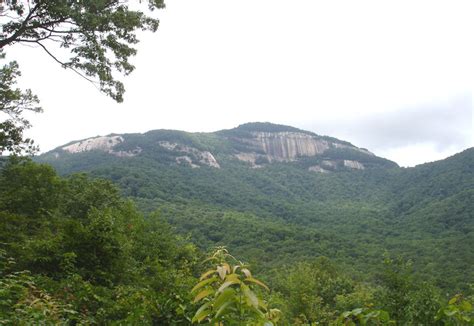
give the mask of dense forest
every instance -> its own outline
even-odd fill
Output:
[[[36,159],[53,163],[62,177],[50,165],[17,158],[3,161],[0,180],[1,264],[0,321],[4,324],[129,324],[186,325],[194,323],[233,325],[468,325],[473,323],[473,211],[473,149],[444,160],[407,169],[386,162],[361,170],[338,169],[325,174],[308,170],[307,158],[284,162],[267,162],[257,169],[226,154],[216,155],[220,168],[202,165],[198,168],[176,162],[176,148],[155,152],[142,151],[138,156],[122,157],[95,149],[77,153],[46,154]],[[159,132],[169,140],[182,142],[190,135],[178,132]],[[213,135],[203,134],[199,139],[209,139],[207,149],[217,142]]]
[[[0,179],[1,242],[0,309],[1,324],[120,324],[188,325],[199,321],[219,322],[225,325],[313,325],[320,324],[343,325],[361,324],[386,325],[396,323],[402,325],[459,325],[472,323],[472,290],[466,289],[463,294],[450,287],[441,288],[429,280],[444,273],[416,272],[416,262],[389,251],[375,257],[373,263],[357,264],[357,256],[344,258],[343,252],[359,249],[364,239],[353,240],[314,229],[286,223],[283,216],[272,219],[238,211],[182,202],[163,204],[151,214],[142,215],[132,201],[120,195],[120,190],[109,181],[76,174],[65,177],[58,176],[52,167],[22,159],[13,159],[4,163]],[[462,193],[423,210],[435,218],[443,218],[445,206],[473,202],[465,200],[470,192]],[[464,279],[455,271],[444,270],[445,284],[459,284],[461,288],[472,270],[466,266]],[[215,244],[227,243],[236,259],[221,248],[215,251]],[[218,259],[204,260],[213,252],[222,254]],[[470,259],[467,245],[463,257],[460,251],[459,260]],[[411,217],[413,228],[422,221]],[[240,257],[246,257],[245,263],[240,262]],[[166,220],[175,222],[173,228]],[[354,221],[347,231],[354,227]]]
[[[62,174],[87,171],[91,176],[109,179],[119,186],[124,196],[132,199],[145,214],[156,212],[182,235],[189,236],[203,251],[217,245],[224,245],[244,260],[265,262],[266,268],[319,256],[326,256],[361,278],[369,282],[381,258],[386,251],[413,261],[415,273],[448,291],[467,290],[474,281],[474,251],[465,249],[474,247],[474,151],[470,149],[443,161],[421,165],[414,168],[400,168],[393,162],[349,148],[329,149],[319,156],[298,156],[295,160],[262,163],[257,167],[237,159],[234,153],[245,153],[256,150],[248,145],[249,132],[295,132],[295,128],[269,124],[247,124],[234,129],[209,134],[159,130],[140,135],[123,135],[124,141],[114,146],[114,150],[132,150],[138,146],[142,150],[138,155],[130,157],[118,157],[102,150],[92,150],[70,153],[60,148],[37,158],[42,162],[50,163]],[[199,167],[176,163],[176,158],[186,154],[185,149],[170,149],[157,145],[164,141],[178,143],[201,151],[208,150],[215,156],[221,168],[214,168],[193,159]],[[308,167],[328,161],[338,162],[351,159],[365,165],[365,169],[357,170],[340,167],[325,173],[310,171]],[[337,144],[352,145],[326,136]]]
[[[71,142],[35,158],[38,147],[25,131],[31,127],[28,113],[42,112],[38,97],[30,90],[16,87],[21,72],[17,61],[1,62],[0,78],[0,325],[183,325],[202,324],[222,326],[335,325],[474,325],[474,148],[444,160],[406,169],[349,142],[288,126],[265,123],[250,123],[212,133],[190,133],[172,130],[156,130],[141,134],[114,134]],[[94,84],[96,88],[117,102],[122,102],[125,88],[116,75],[129,75],[135,68],[129,59],[137,53],[137,31],[156,31],[160,22],[151,12],[165,7],[163,0],[134,1],[31,1],[1,1],[0,60],[4,60],[13,44],[34,45],[56,63]]]

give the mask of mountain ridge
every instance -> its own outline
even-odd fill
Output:
[[[410,168],[401,168],[389,161],[352,148],[334,146],[315,156],[299,156],[295,159],[289,159],[289,154],[277,151],[286,132],[294,134],[282,148],[289,144],[297,148],[300,135],[304,144],[315,136],[277,127],[269,137],[266,130],[250,130],[248,125],[243,129],[210,133],[190,133],[168,130],[156,130],[142,134],[110,135],[124,138],[98,139],[105,150],[86,150],[73,153],[60,149],[35,159],[52,164],[63,175],[80,172],[111,180],[120,187],[124,195],[134,201],[143,212],[156,212],[184,235],[190,236],[196,244],[206,250],[216,245],[225,245],[243,259],[266,262],[272,267],[284,262],[321,256],[331,257],[360,278],[364,278],[364,271],[377,264],[386,250],[414,261],[417,272],[432,277],[444,288],[461,288],[474,281],[474,271],[468,269],[474,262],[474,252],[465,250],[467,243],[474,245],[474,219],[472,207],[474,200],[474,147],[447,159]],[[360,162],[366,168],[356,169],[344,167],[344,161]],[[252,155],[262,161],[246,162],[237,158],[238,154]],[[337,163],[330,174],[317,169],[316,165],[324,169],[328,161]],[[210,153],[220,167],[209,166],[213,162],[206,152]],[[75,143],[85,149],[89,143]],[[276,154],[281,155],[280,160],[272,159]],[[133,153],[139,146],[141,151]]]
[[[309,171],[325,173],[348,169],[360,170],[372,167],[394,167],[398,165],[394,162],[378,157],[364,148],[359,148],[346,141],[327,136],[321,136],[314,133],[289,126],[258,122],[243,124],[235,128],[208,133],[192,133],[176,130],[157,129],[142,133],[119,134],[115,133],[104,136],[97,136],[67,143],[39,156],[54,159],[65,154],[75,154],[93,151],[100,151],[120,157],[132,157],[142,155],[148,155],[153,152],[158,156],[160,151],[163,157],[170,157],[174,151],[174,163],[188,165],[193,168],[198,168],[205,165],[216,168],[220,168],[219,160],[235,159],[255,168],[260,168],[271,163],[304,161],[310,164],[306,167]]]

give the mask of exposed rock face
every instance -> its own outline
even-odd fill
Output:
[[[321,173],[329,173],[330,171],[324,169],[320,166],[318,165],[314,165],[316,166],[312,166],[308,168],[308,171],[316,172]]]
[[[167,141],[161,141],[157,143],[163,147],[169,150],[186,153],[192,156],[196,157],[199,163],[207,165],[214,168],[220,168],[219,164],[215,158],[210,152],[206,151],[201,151],[195,148],[180,144],[176,143],[172,143]],[[193,167],[199,167],[199,165],[196,165],[192,158],[188,155],[184,155],[176,158],[176,162],[180,164],[185,163],[189,164]]]
[[[196,168],[207,166],[218,169],[230,159],[235,159],[247,163],[250,168],[262,168],[272,163],[283,162],[293,162],[298,166],[303,166],[310,171],[321,173],[333,172],[350,169],[358,170],[369,169],[373,166],[397,166],[394,163],[377,157],[366,149],[354,146],[348,142],[327,136],[322,136],[292,127],[267,123],[248,123],[233,129],[223,130],[213,133],[199,133],[193,134],[171,130],[155,130],[142,134],[132,134],[114,135],[95,137],[69,144],[49,153],[49,157],[53,159],[59,159],[66,153],[82,153],[92,151],[100,151],[114,156],[126,158],[138,156],[148,159],[156,159],[158,163],[170,162]],[[223,162],[218,162],[213,153],[218,153]]]
[[[294,160],[298,157],[305,156],[314,156],[322,153],[330,147],[327,141],[318,139],[308,134],[295,132],[254,132],[251,134],[255,137],[245,141],[254,148],[256,152],[262,152],[266,154],[269,161],[290,161]]]
[[[337,167],[337,162],[329,160],[323,160],[321,164],[322,164],[322,166],[327,168],[336,169]]]
[[[186,164],[192,167],[193,168],[199,168],[200,166],[193,163],[192,159],[188,156],[180,156],[175,158],[176,162],[176,163],[181,164]]]
[[[361,163],[357,161],[348,160],[344,160],[344,166],[352,169],[356,169],[361,170],[365,169],[364,165]]]
[[[98,150],[107,151],[111,150],[116,145],[124,141],[123,137],[119,136],[103,136],[101,137],[91,138],[63,147],[62,146],[62,150],[72,153],[87,152],[85,151]]]
[[[95,150],[100,150],[119,157],[132,157],[137,155],[141,153],[142,149],[138,147],[131,151],[115,151],[114,147],[124,141],[124,138],[121,136],[101,136],[80,141],[76,143],[62,147],[61,149],[67,152],[72,153],[78,153],[90,151]],[[55,157],[58,158],[59,157],[59,153],[54,153]]]
[[[344,144],[335,142],[331,142],[313,135],[301,132],[283,131],[285,132],[251,132],[252,138],[240,138],[239,141],[247,145],[249,152],[240,152],[234,155],[239,160],[249,163],[253,167],[261,167],[261,164],[275,162],[287,162],[294,161],[301,157],[312,157],[320,155],[330,148],[338,148],[355,150],[372,156],[373,154],[367,150]],[[309,168],[310,171],[326,173],[328,170],[334,170],[338,169],[338,162],[331,160],[323,160],[320,165],[316,165]],[[356,161],[344,160],[341,164],[352,169],[363,169],[365,168],[361,163]]]

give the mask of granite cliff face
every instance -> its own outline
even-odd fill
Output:
[[[328,149],[347,149],[356,151],[368,155],[373,156],[374,154],[364,149],[361,149],[354,146],[329,141],[315,135],[300,132],[289,131],[285,132],[250,132],[251,138],[237,138],[233,139],[248,145],[247,151],[240,152],[234,155],[240,160],[255,163],[259,160],[265,160],[269,162],[291,162],[303,157],[311,157],[320,156],[325,153]],[[362,163],[357,164],[344,164],[348,168],[363,169]]]
[[[319,140],[309,135],[295,132],[254,132],[251,134],[255,137],[248,140],[249,145],[257,152],[261,152],[265,153],[270,161],[291,161],[303,156],[315,156],[322,153],[329,148],[328,142],[323,140]]]
[[[163,163],[182,165],[193,168],[208,167],[215,169],[221,169],[222,163],[230,160],[239,161],[253,168],[260,168],[273,163],[301,163],[304,169],[317,173],[326,173],[342,170],[362,170],[370,167],[384,165],[393,165],[395,163],[376,157],[373,153],[332,137],[322,136],[292,127],[265,123],[252,123],[242,125],[236,128],[207,134],[201,133],[194,134],[170,130],[157,130],[148,132],[144,134],[132,134],[101,136],[70,143],[44,155],[51,160],[59,160],[66,156],[72,159],[71,155],[92,153],[104,153],[121,158],[145,157]]]

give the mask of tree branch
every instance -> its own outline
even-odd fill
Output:
[[[26,31],[28,22],[31,20],[34,13],[38,8],[40,5],[39,1],[29,13],[25,19],[22,23],[19,29],[9,37],[4,39],[0,40],[0,48],[2,48],[7,45],[13,42],[19,37]]]
[[[84,75],[76,69],[65,63],[61,61],[47,49],[47,47],[40,42],[38,41],[33,41],[33,43],[36,43],[41,46],[44,51],[54,60],[58,63],[64,68],[70,69],[81,77],[93,84],[97,89],[97,82],[91,79]]]

